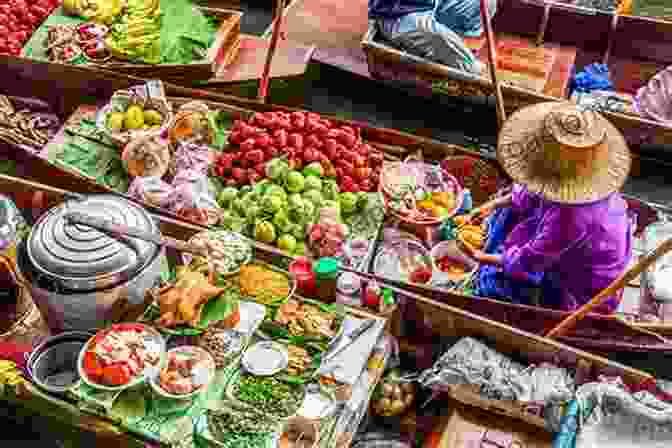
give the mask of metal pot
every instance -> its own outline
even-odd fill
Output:
[[[111,311],[118,306],[120,300],[126,300],[130,306],[142,304],[147,290],[156,285],[166,264],[165,252],[155,244],[129,237],[104,233],[87,226],[72,223],[65,218],[65,213],[76,212],[109,220],[158,235],[160,231],[156,222],[143,208],[123,198],[112,195],[92,195],[80,200],[69,200],[53,208],[40,217],[28,237],[18,248],[17,254],[19,269],[29,281],[33,297],[54,333],[66,330],[86,330],[102,328],[111,317]]]
[[[49,392],[57,394],[63,394],[78,383],[79,379],[77,364],[78,355],[86,343],[95,333],[91,332],[66,332],[49,338],[40,344],[30,353],[27,363],[28,373],[33,381],[40,387]]]

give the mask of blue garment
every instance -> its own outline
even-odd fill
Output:
[[[401,19],[410,14],[427,13],[437,23],[434,27],[438,30],[445,28],[463,37],[479,37],[483,31],[480,7],[480,0],[432,0],[369,0],[369,18],[374,19],[382,19],[386,22],[392,19]],[[497,7],[497,0],[488,0],[488,13],[490,18],[494,17]],[[401,25],[397,24],[398,27],[407,31],[411,31],[408,26],[415,22],[410,20]]]
[[[369,0],[369,17],[372,19],[396,19],[408,14],[420,12],[432,11],[435,6],[435,0]]]

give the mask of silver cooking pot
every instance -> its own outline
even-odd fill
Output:
[[[80,199],[69,200],[44,213],[33,227],[30,234],[17,249],[17,257],[20,270],[30,283],[33,298],[45,317],[50,328],[56,333],[66,330],[86,330],[102,328],[110,318],[113,306],[118,306],[118,301],[126,300],[130,306],[143,303],[146,291],[157,284],[166,265],[165,251],[155,244],[130,237],[108,234],[80,224],[74,224],[65,218],[66,213],[75,212],[109,220],[158,235],[160,231],[156,222],[143,208],[123,198],[112,195],[93,195]]]

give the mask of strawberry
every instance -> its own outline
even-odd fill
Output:
[[[357,138],[353,135],[343,131],[339,131],[339,136],[340,134],[339,140],[345,147],[350,149],[354,148],[357,142]]]
[[[329,159],[333,161],[337,159],[338,157],[338,143],[333,139],[326,139],[324,142],[324,149],[323,147],[324,152]]]
[[[311,163],[316,161],[319,160],[319,153],[315,148],[311,147],[307,147],[303,152],[303,160],[307,163]]]
[[[351,176],[346,175],[342,177],[340,188],[341,186],[341,191],[346,192],[354,192],[355,188],[355,183]]]
[[[273,132],[273,136],[276,147],[283,148],[288,145],[288,134],[286,130],[282,129],[278,129]]]
[[[264,154],[265,152],[265,160],[267,161],[277,157],[279,153],[278,149],[274,146],[270,146],[265,149]]]
[[[256,144],[257,147],[263,150],[272,144],[272,140],[270,136],[270,135],[264,133],[256,138],[255,140]]]
[[[304,140],[302,135],[298,133],[293,133],[288,135],[288,145],[295,147],[296,149],[300,151],[300,150],[304,149]]]
[[[234,130],[230,135],[228,140],[230,144],[232,144],[239,145],[243,140],[241,132],[237,130]]]
[[[247,160],[251,163],[255,165],[264,162],[265,156],[264,152],[260,149],[255,149],[251,151],[249,151],[246,155]]]
[[[311,146],[320,149],[323,147],[324,143],[322,139],[316,134],[311,134],[307,136],[307,137],[304,144],[307,146]]]
[[[246,153],[253,150],[255,148],[256,140],[252,138],[248,138],[240,144],[240,148],[242,152]]]
[[[232,177],[239,183],[245,183],[247,180],[247,173],[244,169],[240,168],[233,168],[232,171]]]
[[[266,172],[265,169],[265,163],[260,163],[256,165],[255,165],[254,169],[260,176],[264,177]]]

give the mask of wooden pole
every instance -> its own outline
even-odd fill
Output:
[[[553,338],[562,337],[573,328],[578,321],[582,319],[596,307],[602,304],[609,298],[624,288],[654,263],[668,252],[672,251],[672,238],[666,240],[655,249],[639,260],[638,263],[626,271],[592,299],[566,318],[546,334],[546,337]]]
[[[270,78],[270,73],[273,59],[277,46],[280,35],[282,21],[284,14],[285,4],[285,0],[276,0],[275,18],[268,51],[259,87],[258,98],[262,103],[266,103]]]
[[[500,129],[506,119],[506,115],[503,98],[500,85],[498,81],[496,70],[497,66],[497,61],[494,35],[488,13],[487,0],[480,0],[480,4],[482,21],[485,29],[486,38],[488,53],[488,62],[491,80],[494,86],[498,120]]]

